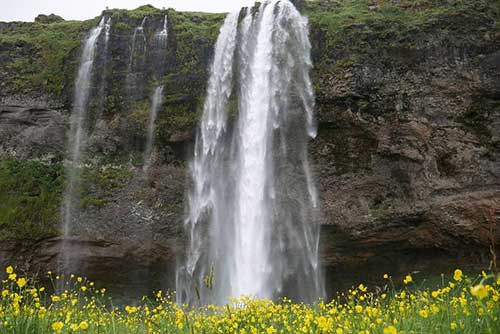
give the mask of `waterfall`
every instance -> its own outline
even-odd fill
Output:
[[[161,48],[166,48],[168,39],[168,27],[167,29],[168,23],[168,16],[166,15],[165,14],[163,24],[163,28],[157,35],[158,43]]]
[[[69,258],[71,254],[68,254],[66,244],[71,232],[75,212],[78,205],[78,188],[80,180],[78,170],[81,163],[81,157],[86,138],[87,118],[87,112],[92,80],[93,69],[94,61],[96,57],[97,42],[100,35],[105,26],[106,19],[103,17],[97,27],[92,29],[88,37],[85,42],[81,56],[79,68],[75,83],[73,108],[70,121],[70,125],[67,168],[68,180],[63,199],[63,220],[62,224],[63,234],[63,248],[62,253],[63,270],[67,268]]]
[[[109,44],[112,20],[110,16],[106,21],[104,26],[105,34],[104,43],[102,55],[103,63],[103,68],[106,69],[109,60],[108,56],[109,48]],[[104,110],[104,107],[106,95],[106,71],[102,71],[99,86],[99,99],[98,112],[96,118],[98,120],[100,119]]]
[[[312,67],[308,34],[308,22],[288,0],[263,2],[255,14],[250,8],[238,25],[238,14],[228,14],[217,40],[204,109],[195,145],[194,157],[190,166],[192,187],[188,195],[188,214],[185,225],[189,240],[185,260],[180,262],[177,273],[177,299],[183,303],[226,303],[228,297],[247,295],[262,298],[290,297],[300,301],[311,302],[323,296],[323,283],[318,261],[319,230],[318,219],[318,200],[308,159],[307,145],[309,138],[316,135],[314,116],[314,96],[309,73]],[[228,106],[231,98],[238,99],[238,118],[233,126],[228,124]],[[232,91],[233,67],[238,70],[236,90]]]
[[[154,142],[155,128],[155,124],[159,109],[162,103],[163,93],[163,86],[158,86],[155,90],[153,95],[148,127],[146,147],[144,153],[144,170],[147,171],[151,165],[151,155]]]
[[[158,85],[155,89],[153,94],[148,126],[146,146],[144,152],[144,171],[147,171],[151,165],[151,156],[154,144],[155,128],[156,130],[155,124],[157,116],[163,100],[163,92],[164,88],[163,85]],[[165,56],[165,52],[167,48],[168,34],[168,19],[166,14],[163,23],[163,29],[156,34],[157,56],[155,76],[158,81],[162,80],[161,76],[164,75]]]
[[[227,16],[219,34],[216,44],[214,58],[211,66],[210,75],[201,123],[196,140],[194,158],[190,165],[190,170],[193,186],[188,198],[189,204],[189,215],[185,222],[189,240],[186,259],[179,267],[177,271],[177,297],[180,302],[194,302],[198,294],[198,290],[202,289],[202,303],[207,303],[212,300],[204,292],[202,280],[210,274],[214,254],[218,245],[214,242],[209,245],[213,248],[208,251],[204,241],[206,228],[202,223],[204,213],[208,207],[212,207],[213,211],[209,223],[222,234],[225,221],[222,217],[226,208],[228,217],[233,213],[230,207],[231,201],[226,201],[222,191],[215,191],[224,187],[222,176],[229,167],[222,163],[224,152],[224,137],[226,126],[226,107],[231,94],[233,58],[235,52],[237,32],[238,14],[234,13]],[[221,272],[217,274],[225,284],[229,284],[229,262],[221,267]],[[221,249],[229,251],[228,238],[220,238],[224,244],[219,245]],[[230,260],[230,254],[225,258],[221,256],[221,260]]]
[[[143,90],[143,78],[146,64],[147,42],[146,35],[144,29],[148,17],[146,16],[142,20],[140,25],[135,28],[132,38],[127,74],[126,87],[129,98],[133,99],[137,96],[142,96]]]

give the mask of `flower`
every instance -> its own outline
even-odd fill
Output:
[[[8,266],[6,269],[6,273],[10,275],[11,274],[15,271],[14,270],[12,266]]]
[[[384,274],[383,277],[384,279],[388,279],[389,278],[388,274]]]
[[[61,332],[61,331],[64,326],[63,322],[59,321],[55,322],[54,322],[51,327],[53,331],[55,331],[57,333]]]
[[[403,281],[405,285],[406,285],[412,282],[413,280],[411,275],[406,275],[405,279]]]
[[[488,290],[484,285],[480,284],[470,288],[470,290],[471,294],[480,300],[481,300],[487,297],[488,295]]]
[[[18,284],[19,288],[23,288],[26,284],[27,282],[25,278],[19,278],[17,281],[17,286]]]
[[[18,276],[14,273],[10,274],[9,273],[8,279],[12,281],[15,281],[17,277]]]
[[[274,334],[278,331],[272,326],[266,329],[267,334]]]
[[[3,296],[1,297],[7,297],[9,295],[9,291],[7,290],[3,290],[1,295]]]
[[[457,325],[456,322],[451,322],[450,325],[450,329],[453,330],[457,329]]]
[[[138,312],[139,309],[137,307],[129,306],[128,305],[125,307],[125,311],[130,314]]]
[[[79,328],[82,330],[87,330],[89,327],[89,325],[87,321],[83,321],[79,324]]]
[[[419,313],[420,316],[424,318],[427,318],[428,316],[428,311],[426,310],[420,310]]]
[[[397,334],[397,330],[394,326],[390,325],[392,326],[389,326],[385,328],[384,327],[383,333],[386,334]]]
[[[453,275],[454,280],[459,282],[460,281],[462,280],[462,276],[463,274],[461,270],[460,269],[456,269],[454,272],[454,277]]]

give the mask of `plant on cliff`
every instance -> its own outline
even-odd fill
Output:
[[[0,162],[0,240],[11,239],[36,239],[56,235],[56,230],[59,220],[59,211],[63,181],[63,169],[61,164],[47,164],[37,161],[23,161],[7,159]]]

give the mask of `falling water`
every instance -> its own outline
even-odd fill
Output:
[[[98,120],[100,119],[104,109],[105,100],[106,96],[106,71],[102,71],[99,86],[99,99],[98,112],[96,118]],[[112,20],[110,16],[106,21],[105,26],[105,34],[103,50],[102,54],[103,64],[103,68],[106,68],[109,60],[108,56],[109,48],[109,44]]]
[[[237,23],[238,14],[230,14],[221,29],[215,51],[205,105],[191,165],[192,189],[188,196],[189,212],[186,222],[189,243],[185,261],[179,265],[177,279],[177,294],[180,302],[197,303],[226,303],[229,296],[250,295],[261,298],[274,298],[285,295],[301,301],[311,302],[323,295],[323,287],[318,260],[319,231],[317,221],[317,196],[308,160],[307,145],[309,137],[314,137],[316,133],[313,114],[314,98],[309,72],[312,67],[308,34],[308,23],[288,0],[262,3],[255,15],[248,9],[241,23]],[[234,126],[228,126],[227,108],[232,95],[233,54],[237,54],[239,117]]]
[[[84,45],[80,61],[80,65],[75,83],[73,111],[72,110],[69,136],[68,161],[67,169],[68,173],[68,181],[63,200],[63,237],[62,263],[63,267],[62,270],[67,269],[68,262],[70,255],[67,251],[67,240],[71,233],[73,218],[77,205],[77,189],[80,181],[79,177],[78,168],[81,162],[81,156],[86,137],[86,127],[88,103],[91,88],[92,76],[98,38],[105,27],[105,19],[103,16],[97,28],[92,29]]]
[[[158,85],[154,91],[150,112],[146,145],[144,152],[144,171],[147,171],[151,165],[151,156],[154,143],[155,127],[156,119],[162,102],[163,94],[163,85]],[[163,29],[156,34],[157,46],[157,61],[155,75],[157,80],[161,81],[161,77],[164,73],[165,55],[165,51],[167,47],[168,35],[168,27],[167,29],[168,21],[167,17],[165,14],[163,25]]]
[[[233,212],[230,208],[231,201],[226,201],[222,190],[224,186],[222,177],[229,167],[222,163],[224,152],[226,121],[226,107],[231,94],[233,58],[235,52],[237,32],[238,13],[228,15],[220,31],[216,45],[202,118],[195,145],[194,158],[190,166],[193,185],[189,198],[189,215],[186,221],[186,226],[190,244],[188,245],[186,261],[180,265],[177,271],[177,296],[180,302],[195,302],[198,295],[197,291],[202,288],[201,303],[208,303],[213,299],[204,292],[202,280],[210,274],[213,258],[217,252],[217,242],[211,242],[207,247],[205,234],[207,230],[203,223],[209,223],[222,233],[225,221],[218,218],[224,214],[224,204],[228,205],[226,212],[229,218]],[[228,284],[230,279],[228,270],[229,262],[221,266],[218,278],[221,283]],[[209,206],[213,210],[210,219],[204,219],[204,215]],[[219,244],[222,251],[230,249],[229,243]],[[230,254],[226,257],[219,256],[221,260],[230,260]],[[229,241],[228,239],[222,238],[222,242]]]
[[[160,86],[155,89],[152,100],[152,104],[150,114],[148,127],[146,147],[144,153],[144,170],[147,171],[151,165],[151,157],[152,149],[154,144],[155,124],[159,109],[162,103],[163,91],[163,86]]]
[[[127,82],[126,82],[128,97],[133,98],[136,96],[142,96],[143,88],[141,75],[143,77],[146,63],[145,60],[147,49],[147,40],[144,28],[148,18],[146,15],[143,19],[140,25],[134,29],[134,33],[133,33],[129,60],[127,72]]]
[[[168,23],[168,19],[167,15],[165,15],[163,23],[163,28],[161,31],[157,33],[157,37],[159,45],[162,48],[166,48],[168,39],[168,27],[167,29]]]

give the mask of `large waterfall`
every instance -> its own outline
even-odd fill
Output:
[[[202,118],[195,145],[194,157],[190,166],[192,185],[188,197],[189,213],[185,223],[189,241],[185,259],[180,262],[177,273],[177,297],[179,302],[192,304],[225,303],[228,297],[247,295],[262,298],[288,297],[310,303],[323,295],[323,285],[318,260],[319,228],[317,222],[317,196],[309,166],[307,148],[308,138],[316,135],[313,115],[314,97],[309,72],[312,66],[307,21],[288,0],[264,2],[256,11],[247,8],[243,19],[238,24],[238,13],[228,15],[220,32],[216,45]],[[232,115],[230,106],[238,106],[238,118],[232,125]],[[233,72],[238,81],[233,83]]]
[[[78,207],[78,188],[80,180],[79,169],[81,162],[81,157],[87,135],[86,130],[88,126],[87,122],[88,118],[87,112],[92,84],[92,77],[98,41],[99,37],[106,26],[106,20],[104,16],[97,27],[92,29],[88,37],[85,42],[80,61],[80,64],[75,83],[74,94],[74,102],[70,125],[67,169],[68,173],[68,180],[64,195],[63,204],[63,220],[62,224],[63,234],[63,248],[61,252],[62,271],[68,269],[69,260],[71,255],[67,247],[67,241],[70,236],[75,212]]]

